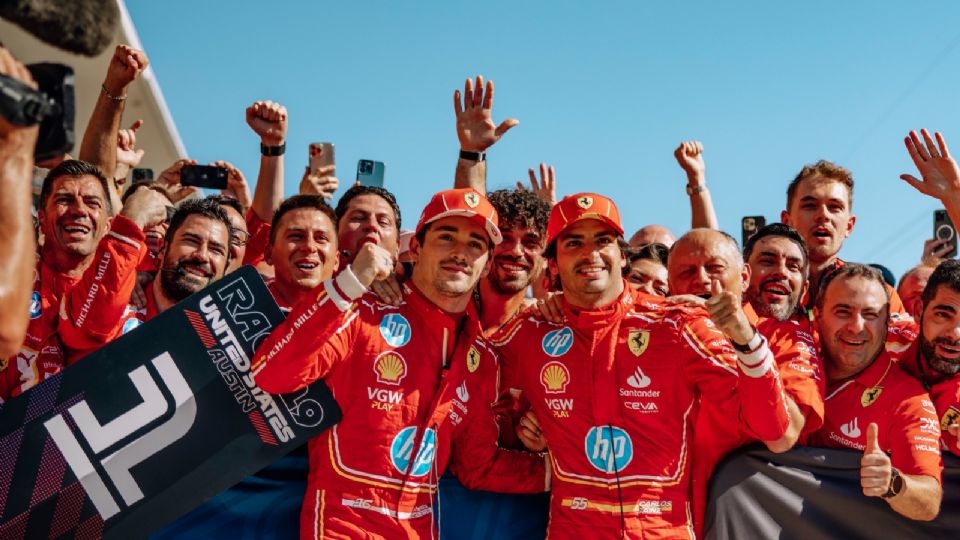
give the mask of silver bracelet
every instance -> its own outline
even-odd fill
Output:
[[[127,96],[115,96],[111,94],[104,84],[101,84],[102,91],[105,96],[114,101],[121,102],[125,101],[127,98]]]

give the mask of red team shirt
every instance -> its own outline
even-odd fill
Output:
[[[626,292],[607,309],[576,312],[565,304],[566,323],[552,324],[535,315],[521,317],[507,325],[495,345],[503,353],[507,380],[531,403],[549,445],[552,468],[551,512],[548,533],[550,538],[618,538],[623,529],[629,537],[658,538],[693,538],[694,532],[689,501],[693,430],[701,398],[722,404],[726,430],[744,429],[758,438],[781,438],[787,421],[781,381],[766,357],[747,375],[739,368],[733,348],[699,308],[657,307],[662,300],[644,294],[644,305],[635,305],[633,292]]]
[[[825,400],[826,414],[823,427],[808,438],[808,445],[829,448],[847,448],[863,452],[866,444],[867,427],[871,422],[878,425],[878,441],[881,448],[890,455],[892,465],[905,474],[931,476],[940,481],[942,468],[940,449],[940,423],[934,405],[920,383],[903,371],[887,353],[883,352],[862,372],[853,378],[827,387]]]
[[[948,376],[933,371],[922,358],[918,340],[903,356],[899,362],[901,368],[920,382],[929,393],[936,409],[940,424],[942,448],[956,455],[960,455],[958,448],[958,438],[948,432],[949,425],[960,423],[960,375],[956,374]]]

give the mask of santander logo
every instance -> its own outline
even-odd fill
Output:
[[[840,429],[842,433],[846,436],[850,438],[856,438],[860,437],[861,431],[858,425],[858,419],[855,417],[852,421],[845,424],[841,425]]]
[[[639,366],[638,366],[633,374],[628,377],[627,382],[628,385],[633,388],[640,389],[644,388],[650,385],[651,381],[649,377],[645,375]]]

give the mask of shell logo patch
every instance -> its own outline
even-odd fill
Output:
[[[402,380],[407,374],[407,365],[403,357],[398,353],[394,351],[388,351],[379,355],[375,360],[373,366],[377,378],[377,382],[382,384],[399,385]]]
[[[467,354],[467,367],[469,372],[471,373],[475,372],[478,368],[480,363],[481,357],[480,353],[475,347],[471,346]]]
[[[546,393],[564,393],[570,379],[570,375],[566,366],[558,361],[551,361],[544,365],[541,371],[540,380],[544,387]]]

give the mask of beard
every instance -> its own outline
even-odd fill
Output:
[[[926,339],[923,334],[923,329],[921,324],[919,335],[921,353],[929,366],[938,373],[946,375],[954,375],[960,372],[960,359],[954,360],[950,360],[936,354],[936,344],[941,344],[953,347],[960,346],[960,342],[950,340],[943,338],[936,338],[931,341]]]
[[[161,289],[167,297],[174,301],[179,302],[210,284],[216,279],[215,275],[205,278],[187,273],[184,267],[190,264],[198,264],[191,260],[182,260],[170,265],[165,265],[160,271],[159,276]],[[203,267],[212,273],[211,265],[207,264]]]
[[[521,277],[514,279],[502,279],[499,270],[494,266],[490,271],[488,275],[491,287],[499,294],[506,295],[513,295],[525,290],[529,287],[533,273],[535,269],[533,267]]]

